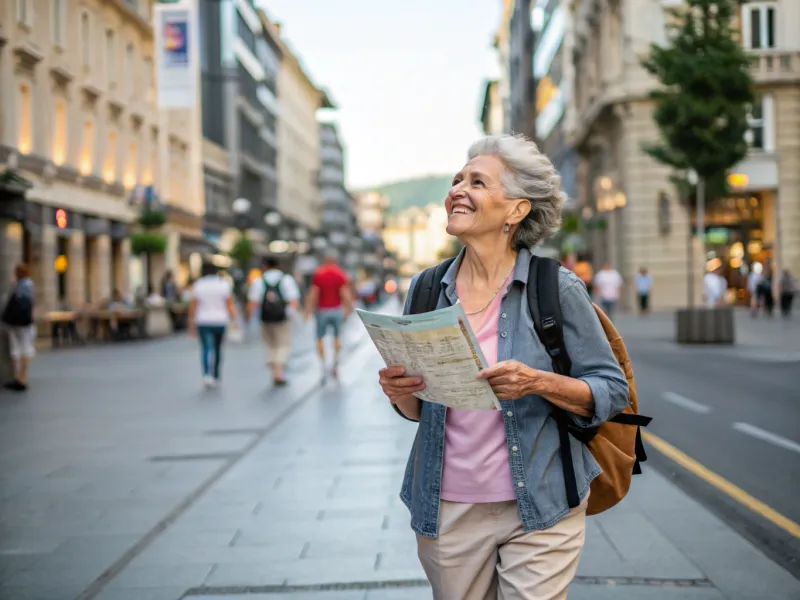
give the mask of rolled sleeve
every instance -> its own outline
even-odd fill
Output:
[[[587,291],[578,281],[569,278],[560,285],[560,299],[563,315],[563,326],[564,342],[572,363],[571,376],[587,383],[590,388],[594,402],[594,415],[589,418],[570,413],[570,417],[578,427],[585,428],[597,427],[623,410],[628,402],[628,383],[614,355]]]

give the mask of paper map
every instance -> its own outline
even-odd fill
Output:
[[[360,310],[356,311],[364,324],[370,337],[387,365],[406,367],[406,376],[421,376],[427,388],[415,395],[421,399],[458,409],[487,410],[500,409],[499,403],[487,381],[476,379],[477,373],[488,365],[460,304],[423,314],[398,316],[381,314]]]

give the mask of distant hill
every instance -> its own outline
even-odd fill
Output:
[[[439,175],[437,176],[428,176],[398,181],[374,188],[385,195],[389,201],[388,212],[398,212],[414,206],[424,206],[431,203],[443,204],[446,195],[451,186],[452,175]]]

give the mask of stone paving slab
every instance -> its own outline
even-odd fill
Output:
[[[201,388],[197,342],[187,338],[171,338],[126,345],[81,348],[39,356],[32,370],[32,386],[24,397],[0,390],[0,598],[22,599],[28,596],[66,600],[77,595],[229,461],[236,458],[265,428],[321,382],[321,370],[314,353],[313,336],[296,342],[289,370],[295,376],[288,389],[271,389],[259,336],[251,335],[248,343],[226,347],[221,389],[206,391]],[[347,348],[363,341],[363,331],[357,323],[346,328],[345,341]],[[185,563],[176,559],[172,563],[177,569]],[[226,558],[216,556],[210,567]]]
[[[380,364],[374,355],[353,361],[365,367],[345,372],[340,387],[330,387],[300,409],[258,445],[131,565],[179,563],[189,547],[198,549],[184,564],[216,562],[206,578],[197,577],[190,588],[214,595],[215,590],[251,588],[252,593],[270,588],[264,599],[303,598],[307,592],[279,593],[284,584],[304,590],[307,586],[356,583],[379,587],[389,582],[424,581],[407,512],[397,498],[406,456],[415,432],[414,426],[399,419],[380,395],[374,374]],[[631,493],[619,506],[587,521],[587,542],[570,598],[640,598],[646,593],[656,599],[785,598],[800,596],[800,584],[658,473],[648,470],[635,480]],[[344,598],[385,600],[429,597],[427,588],[406,589],[362,589],[342,592]],[[335,598],[331,592],[308,592],[311,599]],[[253,593],[236,597],[248,600],[262,596]]]

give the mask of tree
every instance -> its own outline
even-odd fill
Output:
[[[740,44],[732,23],[741,0],[685,0],[684,6],[668,10],[671,21],[668,27],[669,45],[664,48],[652,43],[648,57],[642,63],[646,70],[657,77],[663,86],[649,94],[655,103],[654,118],[662,137],[658,143],[645,146],[644,150],[656,160],[673,168],[675,176],[685,183],[687,170],[693,169],[705,186],[708,196],[713,199],[727,193],[727,171],[747,156],[748,113],[754,99],[752,79],[749,72],[749,59]]]

